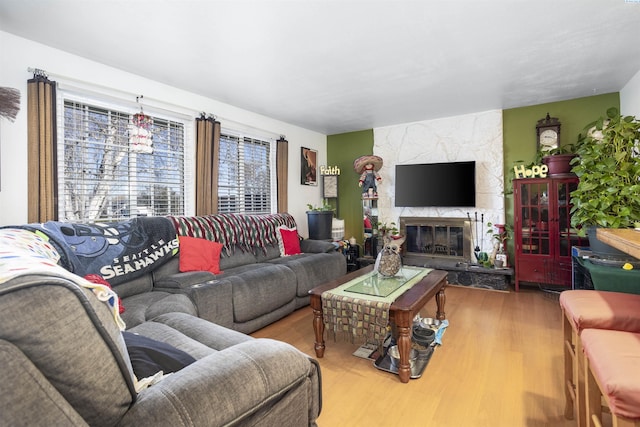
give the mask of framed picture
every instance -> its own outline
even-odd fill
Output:
[[[322,175],[323,185],[323,198],[338,198],[338,175]]]
[[[301,147],[301,185],[317,185],[317,151],[305,147]]]

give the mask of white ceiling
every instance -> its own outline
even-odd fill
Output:
[[[72,53],[241,108],[326,134],[332,134],[495,109],[518,107],[619,91],[640,69],[640,0],[389,0],[383,1],[343,0],[0,0],[0,29]]]

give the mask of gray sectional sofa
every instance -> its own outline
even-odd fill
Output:
[[[250,216],[221,214],[202,217],[163,217],[139,218],[115,224],[72,224],[53,222],[0,228],[0,363],[0,425],[53,425],[270,426],[274,425],[313,426],[321,408],[321,372],[315,360],[285,343],[245,335],[281,318],[309,302],[308,289],[346,273],[346,260],[330,242],[301,240],[302,254],[282,257],[275,232],[279,226],[295,228],[295,220],[288,214]],[[196,361],[142,390],[122,337],[125,330],[164,343],[187,354]],[[180,271],[180,235],[218,241],[222,246],[219,275],[208,271]],[[107,280],[115,292],[104,292],[83,278],[88,274],[99,274]],[[124,313],[117,313],[117,297],[121,297]]]
[[[276,233],[279,226],[295,228],[296,222],[290,214],[256,215],[219,214],[206,216],[172,217],[142,217],[114,224],[72,224],[57,222],[16,226],[43,234],[61,255],[60,265],[81,277],[89,273],[102,274],[122,299],[125,309],[122,317],[129,328],[167,312],[184,312],[244,333],[250,333],[284,317],[299,308],[309,304],[308,291],[319,284],[346,275],[346,259],[331,242],[305,239],[300,242],[302,254],[291,256],[281,256]],[[186,236],[218,241],[223,247],[220,261],[221,275],[207,271],[180,272],[179,236]]]

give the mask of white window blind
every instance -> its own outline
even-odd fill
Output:
[[[218,213],[238,213],[267,214],[272,212],[272,182],[275,178],[272,174],[272,142],[244,136],[237,136],[222,132],[220,140],[220,151],[218,189]]]
[[[58,141],[59,219],[70,221],[80,220],[113,221],[139,216],[180,215],[185,213],[185,122],[147,113],[151,118],[152,153],[145,153],[132,149],[131,138],[133,113],[124,108],[97,106],[88,102],[65,98],[63,102],[63,112],[57,123],[64,128]]]

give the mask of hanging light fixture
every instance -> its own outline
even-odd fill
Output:
[[[130,151],[136,153],[143,153],[150,154],[153,152],[152,139],[152,129],[153,121],[151,117],[144,114],[140,100],[143,96],[141,95],[136,98],[136,102],[140,104],[140,112],[132,115],[129,133],[129,137]]]

